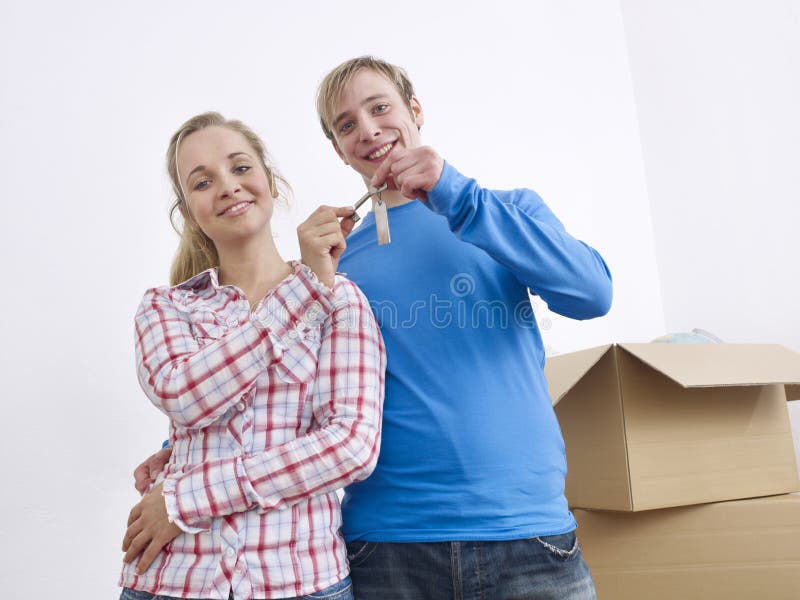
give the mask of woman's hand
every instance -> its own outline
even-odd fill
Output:
[[[334,283],[334,276],[338,267],[339,259],[346,247],[345,238],[352,230],[355,223],[352,219],[344,218],[352,215],[354,211],[352,207],[337,208],[326,206],[320,206],[297,229],[302,262],[311,268],[321,282],[325,285],[332,288]]]
[[[171,448],[163,448],[149,457],[134,470],[135,487],[139,493],[143,495],[154,482],[169,461],[172,452]]]
[[[182,532],[178,526],[168,520],[166,505],[162,492],[163,484],[159,484],[143,497],[141,501],[132,508],[128,521],[128,526],[121,549],[126,552],[123,562],[130,563],[141,554],[136,570],[139,575],[143,574],[164,547]]]

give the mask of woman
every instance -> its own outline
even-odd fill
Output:
[[[345,242],[341,230],[318,225],[319,210],[298,230],[303,264],[283,261],[275,245],[269,223],[282,179],[269,164],[261,140],[241,122],[226,120],[218,113],[205,113],[188,120],[173,136],[167,153],[168,169],[184,226],[171,277],[172,287],[151,288],[145,295],[136,316],[136,353],[140,383],[151,401],[170,418],[171,459],[157,485],[132,509],[123,546],[122,599],[159,598],[351,598],[345,545],[339,533],[341,517],[336,489],[370,475],[378,454],[385,354],[382,341],[366,299],[353,283],[334,273]]]

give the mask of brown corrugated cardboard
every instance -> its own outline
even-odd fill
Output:
[[[800,494],[778,496],[630,513],[574,510],[579,525],[578,536],[584,557],[594,576],[599,600],[751,600],[755,599],[800,600]]]
[[[568,464],[566,495],[572,507],[629,511],[645,510],[800,491],[798,476],[783,384],[800,383],[800,355],[775,345],[692,344],[614,344],[549,358],[545,370],[565,440]]]

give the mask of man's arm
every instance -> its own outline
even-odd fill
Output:
[[[172,451],[170,447],[164,447],[149,457],[138,466],[136,468],[133,474],[135,482],[135,489],[143,496],[155,482],[158,476],[169,461]]]
[[[502,199],[492,191],[480,187],[475,181],[460,174],[455,168],[443,162],[433,150],[425,146],[394,153],[380,166],[372,180],[374,186],[390,178],[406,197],[422,198],[430,209],[446,218],[451,231],[461,240],[479,247],[514,274],[520,282],[545,301],[553,312],[576,319],[593,318],[607,313],[611,306],[612,286],[610,271],[599,253],[586,244],[572,237],[535,192],[523,188],[505,192]]]

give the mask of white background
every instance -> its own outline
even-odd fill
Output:
[[[315,86],[330,68],[350,57],[370,52],[404,66],[414,81],[427,118],[422,137],[460,170],[489,187],[536,188],[572,233],[600,249],[615,275],[615,304],[608,317],[576,324],[536,308],[550,353],[615,341],[647,341],[666,332],[705,328],[728,342],[775,342],[800,351],[800,332],[797,236],[800,140],[800,3],[791,0],[749,1],[536,0],[532,2],[410,1],[389,5],[371,2],[140,2],[121,5],[93,0],[67,3],[3,2],[0,36],[0,162],[2,205],[0,240],[5,275],[1,305],[4,418],[0,424],[0,594],[9,598],[115,598],[125,519],[136,498],[130,472],[166,435],[166,420],[139,391],[133,364],[132,315],[145,288],[164,283],[177,239],[166,220],[170,198],[163,157],[170,134],[190,115],[211,109],[247,122],[261,135],[296,192],[290,206],[276,216],[277,241],[286,258],[297,256],[294,228],[319,203],[350,205],[363,191],[362,181],[340,163],[319,129],[314,110]]]

